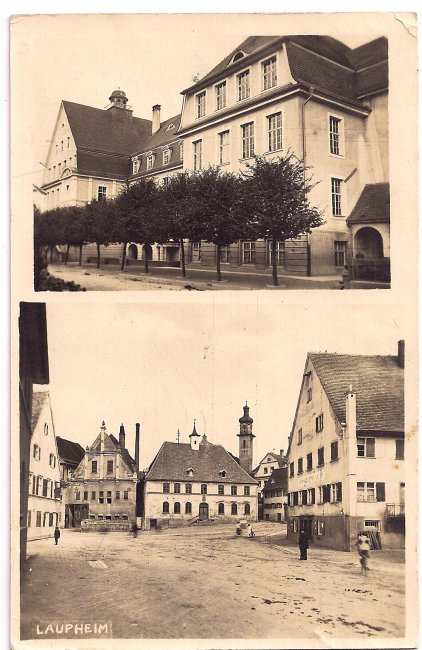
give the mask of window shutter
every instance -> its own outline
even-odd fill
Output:
[[[338,501],[342,501],[342,484],[341,482],[337,484],[337,497]]]
[[[366,441],[366,453],[367,457],[374,458],[375,458],[375,438],[367,438]]]
[[[305,505],[307,505],[307,492],[308,491],[304,490],[302,492],[302,503]]]
[[[385,500],[385,483],[376,483],[376,500],[380,502],[384,502]]]
[[[315,488],[311,488],[311,504],[315,504]]]

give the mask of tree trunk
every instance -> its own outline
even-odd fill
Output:
[[[53,261],[53,248],[54,248],[53,244],[50,244],[49,249],[49,263],[51,264]]]
[[[277,264],[276,255],[276,237],[274,234],[272,237],[272,268],[273,284],[274,286],[278,286]]]
[[[222,277],[221,276],[221,266],[220,262],[221,252],[221,244],[217,242],[216,247],[216,262],[217,276],[217,280],[221,282]]]
[[[65,265],[67,265],[69,254],[70,244],[67,244],[65,260]]]
[[[96,243],[97,253],[97,263],[96,268],[99,269],[100,267],[100,244],[98,243]]]
[[[121,271],[124,272],[126,257],[126,252],[127,244],[125,243],[123,243],[122,258],[121,267]]]
[[[181,255],[182,269],[182,277],[186,277],[185,257],[185,252],[183,238],[180,238]]]
[[[79,266],[83,265],[82,264],[82,252],[83,244],[80,244],[79,247]]]
[[[145,257],[144,263],[145,273],[148,273],[149,271],[149,259],[148,261],[149,248],[148,243],[145,243],[144,245]]]

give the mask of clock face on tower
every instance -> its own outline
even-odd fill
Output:
[[[242,427],[242,431],[246,432],[247,428],[246,424],[243,424]]]

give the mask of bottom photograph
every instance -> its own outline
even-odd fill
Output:
[[[112,639],[161,640],[161,647],[188,647],[188,640],[215,639],[215,647],[247,647],[247,640],[266,640],[264,647],[302,647],[305,638],[315,647],[359,647],[370,642],[385,647],[406,647],[406,571],[416,572],[416,541],[406,552],[405,523],[407,502],[416,504],[416,496],[406,500],[406,480],[417,474],[404,435],[416,423],[405,423],[405,321],[399,307],[337,305],[335,315],[324,305],[239,305],[91,304],[20,303],[19,322],[20,471],[11,493],[20,491],[20,523],[11,529],[16,548],[16,576],[12,569],[13,619],[18,621],[14,647],[29,647],[32,640],[57,647],[87,647],[88,639],[103,639],[100,648],[108,647]]]

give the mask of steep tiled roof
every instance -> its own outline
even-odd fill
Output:
[[[397,357],[389,356],[365,356],[323,353],[310,353],[309,357],[321,382],[336,416],[340,422],[345,422],[346,393],[351,385],[356,394],[357,416],[357,431],[388,432],[404,432],[404,370],[398,366]]]
[[[63,100],[63,104],[77,148],[81,148],[99,152],[106,152],[118,155],[130,155],[134,150],[143,148],[143,144],[151,133],[151,121],[131,116],[130,111],[122,109],[103,110]]]
[[[288,471],[287,467],[283,467],[274,470],[267,481],[263,490],[264,495],[270,490],[278,488],[281,489],[287,489],[288,485]]]
[[[104,438],[104,451],[114,451],[115,448],[120,447],[118,439],[112,434],[105,433]],[[123,459],[129,468],[134,472],[135,466],[135,461],[131,456],[126,448],[121,450],[121,454]],[[90,447],[91,450],[100,450],[100,444],[101,434],[98,435],[94,442]]]
[[[41,391],[39,392],[34,392],[32,398],[32,406],[31,425],[31,429],[33,433],[36,426],[42,410],[49,396],[49,391]]]
[[[375,184],[366,184],[356,204],[347,219],[347,224],[356,223],[390,223],[390,204],[389,183],[377,183]]]
[[[83,458],[85,453],[83,447],[78,443],[71,441],[65,439],[58,436],[56,438],[57,442],[58,452],[60,459],[66,463],[77,466]]]
[[[131,456],[126,448],[125,448],[121,450],[121,454],[123,459],[130,469],[134,470],[135,468],[135,462],[133,458]],[[113,434],[109,434],[109,439],[113,442],[116,447],[120,446],[118,441]]]
[[[367,67],[385,60],[388,58],[388,42],[385,37],[381,37],[362,45],[350,51],[348,57],[352,66],[357,70]]]
[[[194,450],[188,443],[180,443],[164,442],[152,464],[145,480],[187,481],[187,480],[224,483],[238,483],[249,484],[255,482],[246,471],[242,469],[229,453],[220,445],[215,445],[210,443],[204,444],[200,443],[199,448]],[[193,468],[194,472],[191,480],[187,473],[188,468]],[[225,479],[218,473],[224,469],[227,473]]]

